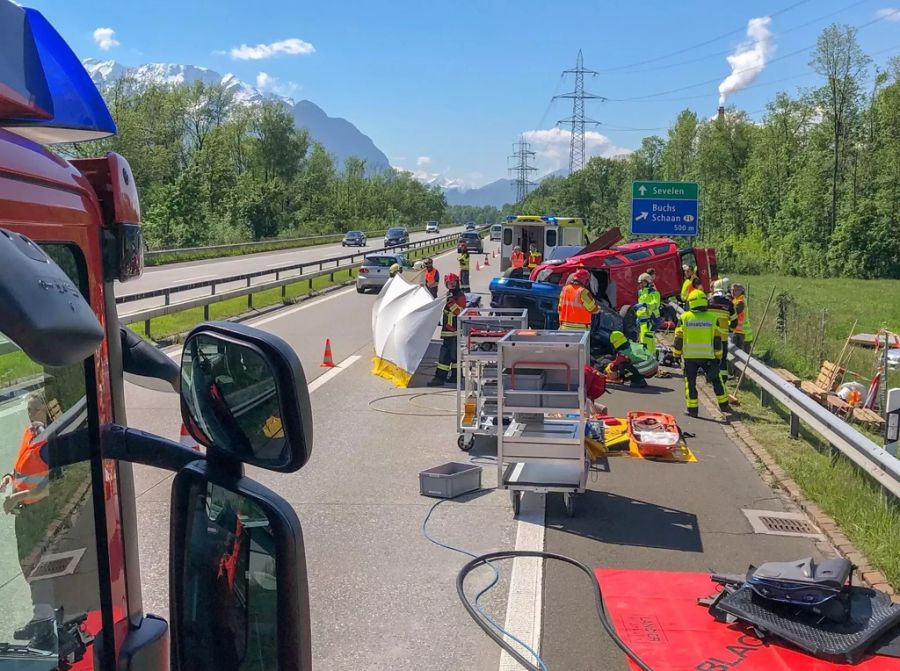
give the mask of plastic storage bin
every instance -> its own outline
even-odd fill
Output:
[[[464,464],[451,462],[425,470],[419,473],[420,493],[426,496],[441,498],[454,498],[462,494],[480,489],[481,483],[482,468],[475,464]]]

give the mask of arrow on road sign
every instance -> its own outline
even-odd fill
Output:
[[[635,221],[639,221],[647,219],[649,212],[643,211],[635,218]]]
[[[644,195],[646,191],[646,187],[643,185],[641,185],[638,190],[642,196]]]

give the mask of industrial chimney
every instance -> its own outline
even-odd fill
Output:
[[[720,105],[718,108],[717,113],[717,120],[721,122],[722,121],[724,120],[725,110],[724,106]]]

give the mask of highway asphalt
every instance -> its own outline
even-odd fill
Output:
[[[496,451],[490,440],[481,438],[469,456],[457,450],[452,392],[417,397],[432,366],[405,391],[369,374],[372,353],[370,312],[374,297],[346,288],[248,321],[285,338],[297,350],[311,383],[316,436],[312,461],[297,474],[284,475],[252,470],[249,474],[281,494],[296,508],[304,526],[313,614],[314,667],[332,670],[369,669],[401,670],[514,669],[463,612],[452,583],[465,558],[427,543],[420,534],[420,524],[433,500],[419,496],[417,474],[423,469],[452,460],[489,459]],[[643,391],[614,387],[602,400],[616,416],[634,409],[667,411],[677,417],[699,462],[688,464],[657,463],[618,456],[590,475],[589,491],[576,500],[576,517],[567,518],[557,494],[545,500],[537,495],[538,513],[518,522],[513,519],[508,496],[494,490],[441,506],[435,514],[434,534],[478,552],[513,547],[529,537],[545,550],[570,555],[592,566],[657,570],[743,572],[750,563],[815,556],[829,549],[808,539],[754,534],[741,509],[796,510],[792,504],[762,481],[756,469],[704,406],[701,420],[683,417],[683,382],[678,374]],[[549,670],[628,669],[624,657],[601,630],[594,611],[590,585],[574,570],[548,562],[532,583],[516,575],[510,588],[509,567],[487,603],[500,623],[537,603],[538,643]],[[136,469],[142,570],[146,610],[167,613],[167,535],[170,475],[150,468]],[[177,439],[180,422],[177,397],[128,386],[128,423]],[[335,359],[345,366],[321,377],[324,338],[331,338]],[[473,273],[473,289],[485,291],[497,261],[488,269]],[[496,469],[485,463],[482,482],[486,488],[496,484]],[[452,254],[437,260],[442,272],[456,265]]]

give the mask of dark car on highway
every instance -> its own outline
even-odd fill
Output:
[[[466,247],[470,253],[483,253],[483,242],[481,233],[474,231],[467,231],[460,234],[458,241],[458,250],[461,249],[463,243],[465,243]]]
[[[345,235],[342,241],[342,247],[353,246],[367,246],[367,238],[364,232],[360,231],[348,231]]]
[[[409,243],[409,234],[405,227],[392,227],[386,233],[384,239],[384,247],[390,247]]]

